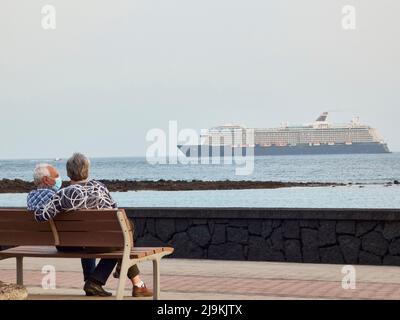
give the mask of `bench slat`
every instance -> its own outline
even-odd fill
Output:
[[[2,251],[0,251],[0,258],[5,258],[22,256],[27,257],[40,257],[44,258],[48,257],[65,258],[103,258],[107,259],[112,258],[118,259],[122,258],[123,251],[118,251],[103,253],[97,253],[75,252],[72,253],[68,252],[58,252],[55,247],[49,246],[33,247],[35,246],[21,246],[19,247],[13,248]],[[147,251],[140,250],[143,248],[134,248],[131,252],[131,258],[140,258],[153,255],[155,253],[151,250]],[[162,247],[157,249],[164,251],[173,252],[173,248],[167,247]]]
[[[59,232],[63,232],[68,231],[72,232],[77,231],[121,231],[121,227],[118,221],[114,217],[114,221],[106,220],[93,220],[88,222],[86,221],[70,221],[72,220],[62,221],[58,220],[55,222],[56,228]]]
[[[19,232],[11,231],[4,231],[0,233],[0,244],[8,246],[9,245],[13,246],[14,245],[54,245],[54,238],[52,232],[35,232],[23,231]]]
[[[102,220],[108,220],[115,221],[117,218],[117,211],[119,211],[115,209],[113,210],[90,210],[70,212],[61,213],[57,215],[54,219],[54,221],[78,221],[97,220],[101,219]]]
[[[9,212],[8,210],[6,211],[0,211],[0,222],[3,221],[35,221],[33,213],[26,211],[15,211]]]
[[[5,221],[0,221],[0,233],[4,231],[10,230],[19,231],[50,231],[51,229],[50,224],[47,222],[39,223],[35,221],[15,221],[7,220]]]
[[[98,247],[124,247],[124,240],[123,233],[120,231],[117,232],[111,231],[109,232],[59,232],[60,245],[65,246],[75,246]]]

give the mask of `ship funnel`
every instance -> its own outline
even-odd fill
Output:
[[[319,122],[324,122],[326,121],[328,116],[328,112],[323,112],[317,119],[316,121]]]

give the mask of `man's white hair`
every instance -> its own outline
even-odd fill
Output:
[[[47,176],[48,177],[51,175],[49,169],[50,165],[46,163],[41,163],[36,166],[34,172],[33,177],[35,185],[38,186],[42,185],[43,181],[43,178]]]

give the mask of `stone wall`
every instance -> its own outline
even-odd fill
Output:
[[[138,209],[126,209],[129,217],[134,221],[136,246],[173,246],[176,252],[170,257],[181,258],[270,261],[278,261],[320,263],[383,265],[400,265],[400,210],[350,209],[255,209],[199,208],[189,209],[173,208],[159,209],[142,208]]]

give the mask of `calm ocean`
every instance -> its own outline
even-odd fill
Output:
[[[182,191],[167,192],[159,191],[147,191],[120,193],[113,194],[121,206],[194,207],[208,206],[229,207],[340,207],[364,208],[368,207],[391,208],[400,208],[400,186],[383,186],[388,182],[400,179],[400,152],[391,154],[367,155],[335,155],[267,157],[259,157],[255,159],[254,173],[247,176],[235,176],[235,165],[150,165],[145,158],[112,158],[92,159],[92,177],[100,179],[143,180],[244,180],[320,182],[349,182],[366,184],[364,187],[355,186],[316,188],[289,188],[273,190]],[[0,164],[0,178],[32,180],[32,172],[35,165],[43,160],[2,160]],[[0,194],[0,206],[25,206],[25,194]],[[65,161],[44,160],[55,165],[60,171],[66,180]]]

